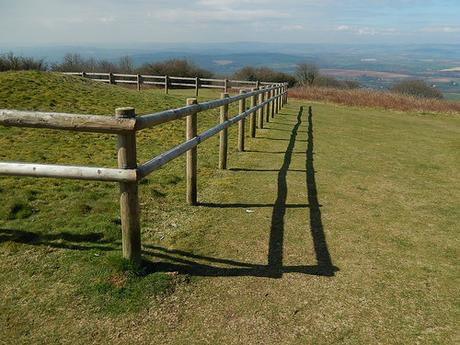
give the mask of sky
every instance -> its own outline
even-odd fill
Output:
[[[449,43],[460,44],[460,0],[275,0],[62,0],[0,0],[0,45],[13,45],[17,46],[58,44],[65,45],[93,43],[118,44],[122,43],[177,42],[244,42],[339,43],[353,44],[366,43],[384,44],[393,43]]]

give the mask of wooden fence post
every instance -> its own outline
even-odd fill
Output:
[[[278,114],[279,110],[279,88],[278,86],[275,90],[275,97],[276,95],[275,104],[275,114]]]
[[[245,139],[244,135],[245,129],[245,120],[243,117],[238,123],[238,151],[243,152],[244,150],[245,144],[244,139]],[[245,98],[239,101],[239,114],[245,112],[246,108],[246,100]],[[247,92],[244,90],[240,90],[240,94],[243,94]]]
[[[282,86],[280,86],[279,89],[279,95],[278,99],[279,97],[278,108],[278,112],[281,111],[282,105]]]
[[[256,83],[255,87],[258,89],[260,89],[260,81],[256,81]]]
[[[250,132],[251,138],[255,138],[256,136],[256,122],[257,112],[253,112],[251,115],[250,120]],[[253,95],[251,98],[251,102],[250,107],[253,108],[257,106],[257,95]],[[251,91],[253,92],[259,89],[252,89]]]
[[[220,132],[219,158],[219,169],[227,169],[227,159],[228,137],[228,128],[226,128]],[[220,107],[220,123],[222,123],[228,120],[228,113],[229,105],[227,104]],[[221,93],[221,99],[228,98],[230,94],[226,93]]]
[[[270,118],[270,114],[268,110],[268,105],[267,108],[265,112],[266,120],[267,124],[269,122]],[[265,97],[265,92],[264,94],[264,98],[266,97],[267,101],[270,97],[270,91],[267,91],[266,95]]]
[[[281,96],[280,99],[280,112],[281,110],[284,106],[284,85],[282,85],[280,91]]]
[[[271,102],[268,102],[266,107],[266,111],[271,117]],[[267,92],[267,99],[271,99],[273,94],[273,91],[271,90]]]
[[[196,77],[195,84],[195,95],[197,98],[199,94],[200,82],[200,78],[198,77]]]
[[[115,84],[114,79],[113,73],[110,72],[109,75],[109,84]]]
[[[165,76],[165,79],[164,84],[165,82],[164,88],[165,94],[168,94],[169,92],[169,77],[167,76]]]
[[[263,129],[264,125],[264,109],[263,107],[258,110],[258,127],[261,129]],[[264,101],[264,94],[263,92],[258,95],[259,101],[259,103],[263,103]],[[261,88],[262,89],[264,89],[263,85]]]
[[[187,151],[186,156],[186,195],[186,200],[189,205],[197,205],[197,146]],[[186,117],[186,140],[190,140],[197,136],[197,113],[194,113]],[[189,105],[197,104],[197,98],[188,98],[186,104]]]
[[[81,77],[86,78],[87,77],[86,72],[81,72]]]
[[[282,90],[282,98],[281,96],[282,103],[282,107],[284,107],[285,103],[285,92],[286,88],[285,83],[283,83]]]
[[[137,90],[139,91],[141,90],[142,78],[140,74],[137,74]]]
[[[226,79],[224,81],[224,93],[228,93],[229,91],[229,81],[230,80]]]
[[[141,246],[139,213],[138,182],[120,182],[120,209],[122,233],[122,243],[123,257],[137,264],[141,264]],[[136,136],[135,131],[127,133],[118,135],[117,151],[118,159],[118,167],[122,169],[137,169],[136,146]],[[135,118],[135,108],[117,108],[115,112],[117,118]]]
[[[285,98],[285,104],[288,104],[288,91],[289,87],[288,83],[285,83],[286,90],[284,91],[286,91]]]
[[[271,117],[274,118],[275,112],[275,100],[274,98],[271,102]],[[271,98],[275,97],[276,93],[276,91],[274,88],[271,92],[271,96],[272,96]]]

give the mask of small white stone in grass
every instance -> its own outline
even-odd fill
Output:
[[[101,255],[98,253],[93,254],[97,257],[99,257]]]
[[[246,209],[246,213],[254,213],[255,211],[250,209]]]

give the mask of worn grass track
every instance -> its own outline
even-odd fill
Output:
[[[104,217],[93,225],[83,214],[71,215],[90,223],[90,229],[82,225],[70,234],[59,232],[61,225],[73,220],[62,210],[49,220],[50,229],[40,231],[46,224],[39,213],[52,214],[48,207],[38,205],[39,212],[24,218],[0,220],[1,285],[0,342],[17,343],[207,344],[457,344],[459,337],[457,327],[459,316],[458,220],[460,216],[459,151],[460,118],[452,116],[417,114],[345,107],[304,101],[292,101],[253,139],[248,139],[246,153],[231,152],[228,171],[216,171],[217,140],[200,145],[199,207],[188,207],[183,204],[183,181],[172,178],[182,176],[183,162],[178,161],[141,186],[142,200],[144,257],[149,263],[148,274],[122,288],[125,278],[111,265],[108,272],[104,262],[119,252],[118,240],[111,229],[107,237]],[[28,181],[20,187],[51,195],[46,186]],[[11,197],[10,184],[2,186],[2,196]],[[101,208],[116,214],[116,201]],[[91,210],[84,211],[96,220],[98,213]],[[73,189],[61,185],[74,199]],[[134,308],[123,308],[124,304],[136,302]],[[100,284],[107,277],[111,278],[109,286]],[[85,193],[79,196],[86,202],[90,197]],[[230,146],[236,147],[234,131]],[[4,229],[17,229],[15,234],[8,233]],[[116,195],[116,188],[105,193]],[[173,291],[169,279],[175,279]]]

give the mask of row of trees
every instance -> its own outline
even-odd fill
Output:
[[[129,56],[121,57],[116,63],[103,59],[85,58],[78,54],[66,54],[61,63],[47,64],[43,59],[15,56],[12,52],[0,56],[0,71],[15,70],[44,70],[75,72],[102,72],[162,75],[209,78],[214,76],[212,72],[198,67],[189,61],[181,59],[173,59],[161,62],[147,63],[137,67]],[[339,89],[352,89],[361,87],[358,82],[349,80],[341,80],[328,76],[322,75],[317,65],[306,63],[301,63],[296,66],[294,75],[263,67],[258,68],[248,66],[239,70],[230,77],[234,79],[256,81],[288,82],[289,86],[312,87],[323,87]],[[390,90],[394,92],[427,98],[443,98],[442,92],[428,85],[422,80],[407,80],[396,84]]]
[[[0,55],[0,71],[17,70],[47,70],[48,66],[43,59],[36,59],[28,57],[15,56],[13,53],[8,53],[6,54]]]

